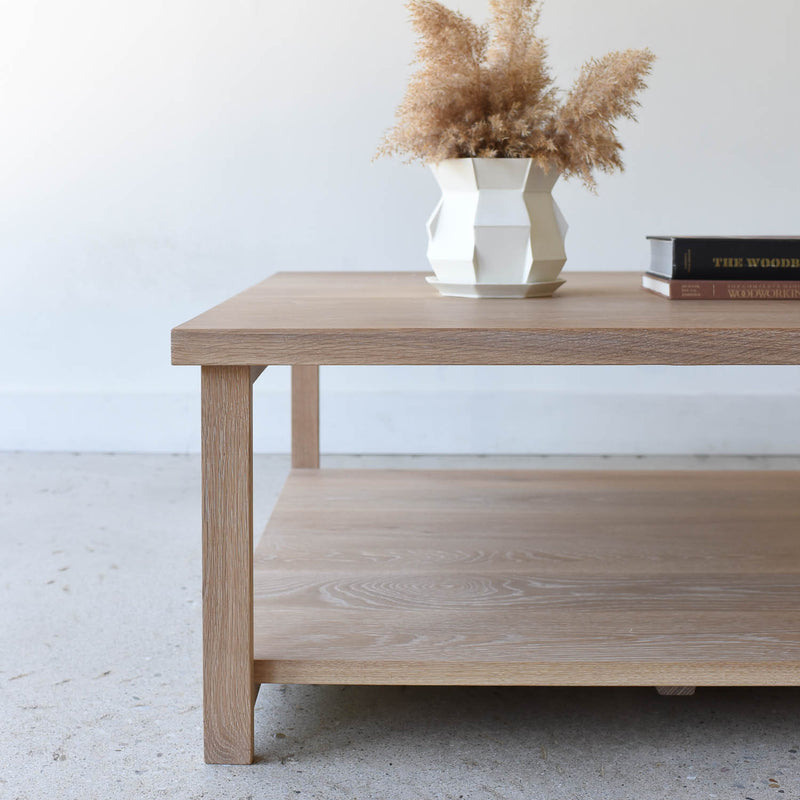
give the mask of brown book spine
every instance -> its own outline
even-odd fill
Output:
[[[663,282],[668,285],[670,299],[708,299],[731,300],[800,300],[800,282],[788,281],[768,281],[750,280],[744,281],[694,280],[671,280]]]

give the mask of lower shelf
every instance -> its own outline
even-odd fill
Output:
[[[296,470],[292,471],[255,554],[255,680],[282,683],[594,685],[800,685],[800,472],[679,472]]]

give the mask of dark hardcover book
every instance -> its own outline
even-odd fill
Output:
[[[800,300],[800,282],[755,280],[733,281],[668,279],[647,273],[642,276],[643,288],[672,300],[710,299],[719,300]]]
[[[683,237],[649,236],[651,247],[651,264],[648,272],[670,279],[713,280],[766,280],[771,281],[800,280],[800,237]]]

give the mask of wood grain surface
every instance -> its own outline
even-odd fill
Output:
[[[255,559],[255,679],[274,682],[621,685],[682,686],[800,684],[800,474],[792,472],[381,471],[293,471],[260,542]]]
[[[203,583],[203,667],[205,760],[209,763],[250,764],[253,758],[253,570],[252,441],[252,385],[250,367],[203,367],[202,374]]]
[[[796,303],[767,301],[674,303],[641,289],[639,273],[625,272],[562,273],[567,282],[552,299],[496,300],[441,297],[424,279],[424,272],[299,272],[278,274],[172,330],[173,364],[670,364],[800,364],[800,312]]]
[[[320,459],[319,440],[319,367],[311,365],[293,365],[291,369],[292,380],[291,397],[291,412],[292,440],[291,451],[293,468],[318,468]]]

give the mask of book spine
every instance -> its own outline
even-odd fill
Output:
[[[800,241],[778,240],[724,240],[676,239],[674,243],[672,278],[677,279],[704,280],[737,280],[800,281]]]
[[[723,281],[701,280],[696,281],[684,280],[669,280],[669,299],[709,299],[732,300],[800,300],[800,283],[796,284],[790,281]]]

